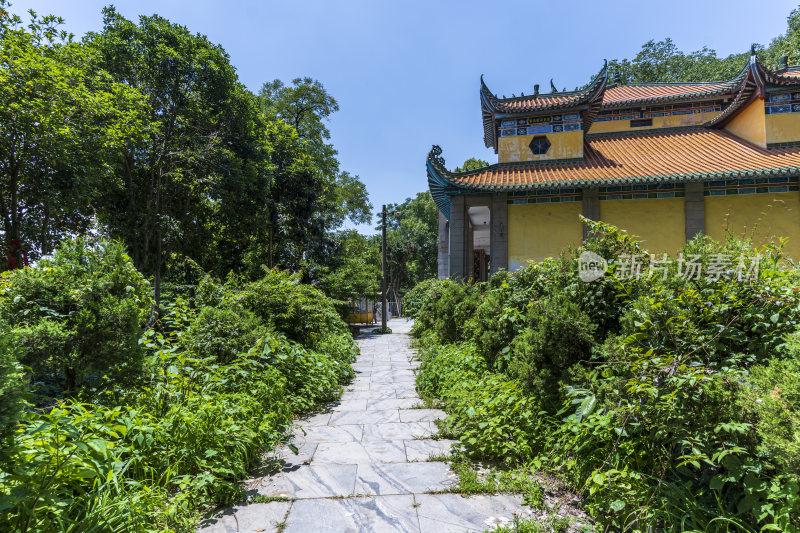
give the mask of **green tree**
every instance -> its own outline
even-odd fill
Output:
[[[102,180],[108,179],[106,154],[129,142],[133,142],[143,134],[141,123],[143,100],[135,90],[114,81],[107,73],[97,68],[96,56],[86,47],[71,41],[71,36],[58,29],[63,20],[52,16],[40,17],[31,10],[29,23],[23,27],[20,17],[7,13],[7,0],[0,0],[0,157],[0,216],[5,244],[16,243],[16,263],[20,264],[19,245],[27,249],[33,260],[52,251],[54,244],[67,233],[84,231],[92,217],[91,200]]]
[[[88,34],[84,41],[99,52],[103,65],[115,78],[144,93],[148,102],[147,122],[154,132],[144,143],[127,145],[115,158],[115,181],[109,184],[102,202],[102,219],[109,227],[112,235],[127,242],[137,268],[154,276],[156,306],[160,301],[161,271],[164,260],[173,250],[191,257],[210,245],[212,233],[208,229],[218,208],[219,190],[226,180],[241,179],[244,172],[254,172],[255,178],[263,177],[256,167],[242,163],[257,152],[258,132],[252,127],[256,108],[248,92],[240,83],[225,51],[202,36],[158,16],[140,17],[138,25],[119,15],[112,6],[104,9],[104,26],[101,32]]]
[[[293,128],[304,143],[301,149],[313,162],[316,171],[308,174],[299,186],[282,190],[278,185],[274,187],[270,202],[273,212],[271,216],[276,251],[280,256],[270,263],[292,268],[300,268],[299,257],[305,257],[307,263],[326,262],[326,255],[333,244],[330,236],[347,220],[357,223],[369,223],[372,209],[365,186],[358,177],[340,169],[335,148],[329,143],[330,135],[326,123],[331,115],[339,109],[337,101],[328,94],[320,82],[309,78],[296,78],[289,87],[279,80],[265,83],[259,94],[262,111],[267,119],[282,121]],[[290,241],[286,232],[295,233]],[[274,161],[278,167],[286,161]],[[276,149],[275,155],[279,160],[281,154]],[[279,171],[275,182],[281,179]]]
[[[462,172],[479,169],[490,165],[488,162],[484,160],[473,157],[466,160],[460,167],[456,167],[454,171],[457,172]]]
[[[387,219],[387,276],[390,287],[397,287],[402,293],[410,289],[422,280],[437,276],[437,258],[438,220],[439,212],[429,192],[418,193],[414,198],[407,198],[403,203],[387,205],[391,214]]]
[[[331,256],[337,259],[334,266],[320,273],[320,286],[328,297],[344,301],[369,295],[374,295],[378,292],[380,285],[380,246],[377,239],[364,236],[353,230],[346,230],[337,233],[334,237],[335,246],[331,249]]]

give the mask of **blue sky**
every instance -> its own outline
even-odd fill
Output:
[[[264,81],[279,78],[285,81],[306,75],[319,80],[338,101],[341,109],[330,121],[332,141],[339,152],[342,169],[360,175],[377,210],[384,203],[398,202],[427,188],[424,159],[432,144],[439,144],[450,169],[472,156],[496,162],[495,153],[483,146],[478,92],[481,73],[494,93],[532,93],[535,82],[548,91],[551,76],[558,87],[571,89],[584,83],[601,68],[604,59],[633,57],[646,40],[670,37],[686,52],[708,46],[722,55],[747,50],[752,42],[765,44],[786,29],[786,17],[798,1],[769,0],[758,3],[728,0],[616,1],[549,0],[545,1],[346,1],[324,0],[281,2],[246,0],[118,0],[114,6],[127,18],[156,13],[206,36],[226,49],[243,83],[256,92]],[[52,13],[66,18],[66,29],[78,35],[101,28],[101,8],[109,2],[97,0],[11,0],[16,13],[32,8],[43,14]],[[371,225],[358,228],[371,233]]]

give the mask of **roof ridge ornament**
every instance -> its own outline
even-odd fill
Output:
[[[443,159],[442,154],[442,148],[439,146],[434,144],[431,149],[428,155],[428,159],[434,164],[438,166],[442,169],[446,169],[444,157]]]
[[[550,81],[551,89],[551,93],[558,93],[558,91],[553,82],[553,78],[551,78]]]

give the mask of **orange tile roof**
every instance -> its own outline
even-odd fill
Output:
[[[691,97],[700,97],[732,92],[738,80],[733,81],[706,83],[656,84],[640,84],[622,85],[606,88],[603,97],[603,107],[609,107],[617,105],[623,105],[643,100],[673,100]]]
[[[583,161],[511,163],[502,163],[463,173],[451,173],[435,165],[434,169],[451,186],[475,190],[518,190],[572,186],[584,186],[638,182],[679,181],[691,181],[800,174],[800,147],[766,150],[742,140],[724,131],[701,128],[688,128],[645,132],[589,135],[585,137]]]

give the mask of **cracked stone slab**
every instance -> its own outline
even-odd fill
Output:
[[[357,472],[357,465],[333,464],[318,465],[316,463],[310,466],[302,466],[279,474],[269,479],[262,481],[254,490],[259,494],[272,497],[280,497],[302,499],[350,496],[354,494],[355,480]]]
[[[420,524],[421,533],[472,532],[482,532],[495,529],[498,525],[507,526],[513,523],[515,514],[521,518],[533,518],[533,513],[531,509],[522,507],[522,497],[517,495],[475,495],[468,497],[463,497],[458,494],[420,494],[415,496]]]
[[[279,524],[283,523],[293,502],[279,502],[259,504],[249,504],[241,506],[234,506],[216,514],[211,518],[201,522],[199,532],[204,533],[214,533],[265,532],[272,533],[280,531]]]
[[[399,412],[401,422],[432,422],[435,420],[443,419],[447,416],[444,411],[437,409],[401,409]]]
[[[418,462],[416,463],[393,463],[382,465],[375,464],[358,466],[355,488],[355,493],[360,494],[376,495],[409,494],[444,490],[457,483],[457,478],[446,463],[438,462]]]
[[[403,440],[395,441],[370,441],[346,443],[320,443],[314,458],[314,464],[325,463],[352,464],[379,464],[406,461],[406,454]]]
[[[300,446],[305,443],[320,442],[356,442],[362,440],[363,434],[363,425],[351,424],[349,425],[325,426],[311,426],[303,428],[305,434],[299,429],[295,432],[292,443],[296,446]]]
[[[444,439],[440,440],[422,439],[417,440],[404,440],[407,459],[409,462],[420,461],[425,461],[434,456],[449,456],[451,451],[451,446],[458,441]]]
[[[334,426],[352,424],[378,424],[396,422],[400,422],[398,410],[369,410],[371,411],[358,412],[354,411],[334,412],[329,421],[329,425]]]
[[[387,398],[389,399],[373,400],[368,400],[367,409],[374,409],[378,410],[389,409],[407,409],[412,408],[422,403],[421,400],[414,398]]]
[[[376,440],[405,440],[430,437],[435,434],[437,430],[430,422],[402,423],[395,423],[373,424],[364,426],[363,441]]]
[[[413,496],[382,496],[363,498],[352,498],[332,500],[305,500],[294,502],[293,509],[286,521],[284,533],[361,533],[365,532],[378,533],[419,533],[419,526]]]

